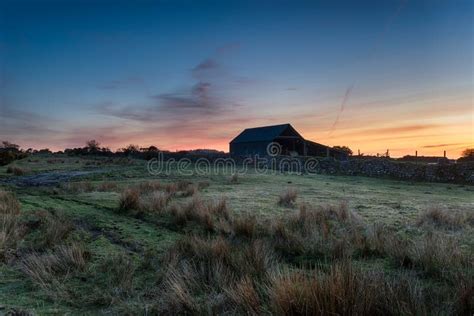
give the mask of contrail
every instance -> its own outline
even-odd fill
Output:
[[[397,9],[387,20],[382,31],[379,34],[372,47],[369,53],[369,60],[373,58],[377,50],[387,33],[390,27],[401,12],[403,8],[408,0],[401,0],[399,5]],[[350,86],[346,90],[340,109],[334,122],[332,125],[328,136],[331,136],[338,122],[341,115],[345,108],[346,103],[347,103],[354,86],[357,80],[354,80]]]
[[[340,116],[344,110],[345,106],[355,84],[355,80],[346,90],[343,100],[341,104],[340,109],[337,115],[336,119],[332,125],[329,134],[330,137],[332,133],[339,120]]]

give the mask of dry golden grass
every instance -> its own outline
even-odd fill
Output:
[[[400,277],[399,281],[394,281],[379,273],[369,273],[357,270],[347,261],[332,264],[327,273],[315,270],[305,271],[293,271],[286,269],[278,271],[272,274],[270,283],[267,287],[270,303],[274,313],[278,315],[373,315],[381,314],[390,315],[402,314],[407,315],[424,315],[428,313],[424,308],[422,296],[419,286],[412,279],[407,280]]]
[[[234,285],[226,290],[226,294],[235,305],[236,309],[246,314],[253,315],[259,315],[262,311],[262,303],[254,284],[250,277],[246,276],[240,280]]]
[[[155,192],[157,191],[153,192],[149,200],[148,209],[151,212],[156,213],[160,213],[164,212],[171,198],[171,194],[164,192]]]
[[[120,197],[118,210],[121,212],[125,212],[133,210],[139,210],[140,208],[140,194],[138,190],[134,189],[127,189],[122,192],[122,193]]]

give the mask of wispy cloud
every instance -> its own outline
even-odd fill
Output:
[[[144,123],[153,122],[158,126],[186,125],[188,129],[198,129],[203,124],[239,117],[239,113],[234,110],[238,107],[242,107],[241,103],[233,98],[230,87],[245,84],[236,76],[231,75],[220,62],[216,56],[222,56],[227,49],[219,49],[214,56],[204,59],[190,69],[190,79],[195,81],[192,85],[186,88],[164,93],[152,94],[144,104],[137,104],[122,106],[118,106],[108,102],[98,106],[98,112],[104,115],[123,119],[136,121]]]
[[[440,144],[428,145],[423,146],[423,148],[434,148],[449,147],[456,146],[467,145],[464,143],[448,143],[444,144]]]
[[[126,78],[118,80],[112,80],[105,82],[102,83],[97,86],[98,89],[107,90],[112,90],[121,88],[125,87],[129,85],[141,84],[144,82],[143,78],[142,78],[138,76],[131,76]]]

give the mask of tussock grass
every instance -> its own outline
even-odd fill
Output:
[[[43,254],[37,253],[33,253],[28,255],[22,259],[19,265],[20,269],[33,283],[44,291],[50,298],[55,299],[70,300],[70,294],[65,283],[66,279],[70,276],[70,273],[76,270],[82,270],[85,268],[88,255],[83,246],[77,243],[59,246],[54,250]]]
[[[239,183],[239,177],[237,173],[233,173],[235,174],[232,174],[229,180],[229,181],[231,184],[235,184]]]
[[[82,181],[78,182],[70,182],[64,185],[63,186],[63,190],[64,188],[67,192],[76,193],[83,193],[92,192],[96,190],[96,189],[93,184],[89,181]]]
[[[278,266],[278,259],[269,244],[261,240],[254,240],[249,243],[237,246],[222,237],[208,238],[189,236],[179,241],[168,253],[164,260],[167,270],[164,281],[163,300],[157,308],[160,313],[173,311],[177,313],[204,313],[211,310],[221,314],[250,314],[269,313],[279,315],[315,315],[319,314],[350,315],[382,314],[391,315],[424,315],[429,313],[430,309],[427,305],[427,297],[418,281],[411,275],[402,272],[393,277],[389,277],[380,272],[355,268],[349,260],[334,262],[327,266],[318,266],[308,269],[292,269]]]
[[[27,170],[23,168],[16,166],[9,166],[6,171],[8,173],[10,173],[16,176],[21,176],[26,174],[27,172]]]
[[[402,277],[397,281],[390,279],[379,273],[362,271],[354,268],[348,260],[332,264],[327,273],[320,270],[298,271],[292,271],[287,269],[279,270],[272,274],[267,289],[273,311],[276,315],[315,315],[319,314],[332,315],[372,315],[376,314],[395,315],[401,314],[410,315],[423,315],[427,313],[423,301],[423,295],[419,286],[413,279],[406,279]]]
[[[242,280],[237,281],[233,287],[226,290],[226,294],[233,303],[238,311],[252,315],[257,315],[263,313],[263,308],[262,300],[259,295],[256,286],[253,281],[250,277],[246,276],[241,279]]]
[[[278,205],[286,207],[294,207],[295,205],[296,199],[298,194],[297,193],[296,189],[292,188],[289,188],[284,191],[285,192],[280,193],[278,203]]]
[[[474,269],[473,256],[463,253],[459,247],[459,243],[456,238],[431,232],[425,235],[411,244],[408,255],[414,266],[418,267],[428,274],[434,276],[440,276],[449,279],[452,271],[458,271],[462,269]]]
[[[166,207],[171,199],[171,195],[169,193],[163,192],[154,192],[151,196],[149,200],[148,209],[148,211],[156,213],[160,213],[164,212]]]
[[[141,193],[148,193],[150,192],[162,190],[164,186],[161,182],[157,181],[145,181],[147,182],[142,182],[139,184],[138,185],[136,189]]]
[[[450,211],[442,209],[438,207],[432,207],[422,212],[419,216],[417,220],[417,226],[423,226],[427,225],[430,226],[434,226],[438,228],[455,229],[460,229],[474,224],[474,212],[470,212]]]
[[[178,226],[182,226],[189,222],[194,222],[202,226],[208,231],[214,231],[223,226],[222,224],[222,220],[229,221],[230,216],[226,200],[222,199],[213,200],[206,202],[198,195],[194,195],[191,200],[184,204],[178,205],[179,204],[174,204],[167,209],[167,214],[172,216],[174,224]]]
[[[198,192],[207,186],[185,181],[166,183],[148,181],[133,185],[123,191],[119,203],[122,216],[114,217],[105,209],[107,225],[75,231],[69,219],[54,211],[20,212],[19,202],[9,193],[0,192],[0,214],[14,215],[16,221],[12,227],[25,223],[29,230],[23,240],[19,237],[20,246],[8,262],[9,266],[22,272],[25,279],[29,279],[39,295],[60,306],[73,307],[82,310],[118,314],[307,315],[397,315],[471,314],[473,306],[472,253],[461,241],[458,233],[445,229],[468,229],[469,217],[453,220],[450,214],[432,214],[424,216],[418,227],[412,225],[403,227],[367,223],[346,202],[316,206],[302,204],[299,208],[287,209],[272,216],[258,216],[260,210],[243,210],[233,213],[226,198],[205,200]],[[156,239],[146,239],[155,232],[170,240],[164,248],[156,246]],[[296,206],[296,193],[293,199],[284,199],[291,206]],[[129,247],[128,240],[141,244],[137,248]],[[104,185],[104,191],[115,187]],[[7,247],[15,250],[16,244]],[[92,190],[100,190],[98,184]]]
[[[108,181],[103,181],[105,182],[101,182],[97,187],[97,191],[102,192],[116,191],[118,188],[118,187],[117,183]]]
[[[127,255],[123,253],[117,253],[105,259],[98,268],[99,272],[107,276],[106,282],[107,290],[104,294],[109,302],[112,303],[115,301],[114,295],[121,297],[133,294],[134,289],[135,275],[136,267],[131,258]]]
[[[118,211],[121,212],[125,212],[133,210],[139,210],[140,208],[140,194],[138,190],[134,189],[127,189],[122,192],[122,193],[120,197]]]
[[[149,213],[159,214],[168,213],[178,216],[177,223],[182,221],[178,218],[182,215],[193,219],[204,220],[205,215],[203,210],[203,206],[197,204],[202,204],[197,196],[200,186],[190,182],[185,181],[181,181],[169,183],[162,183],[158,181],[147,181],[142,182],[135,186],[125,189],[122,193],[119,202],[118,211],[124,213],[129,212],[142,213],[140,214]],[[171,207],[167,207],[171,200],[176,197],[193,197],[192,201],[185,206],[174,205]],[[177,208],[184,208],[179,210]],[[206,221],[211,225],[210,222]]]
[[[255,216],[245,215],[241,215],[239,216],[234,218],[232,222],[232,226],[234,234],[238,236],[249,238],[253,238],[256,233],[257,229],[257,223],[256,218]]]
[[[3,191],[0,191],[0,261],[7,260],[12,254],[16,250],[17,246],[21,239],[24,232],[24,227],[19,223],[20,207],[20,203],[12,193]]]
[[[73,230],[74,226],[70,219],[61,212],[51,213],[47,212],[41,219],[41,224],[39,237],[36,240],[37,247],[41,248],[45,248],[52,247],[61,243],[66,239]]]

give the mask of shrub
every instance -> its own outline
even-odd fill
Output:
[[[294,207],[296,200],[297,196],[297,192],[295,189],[291,188],[288,189],[280,194],[278,202],[278,205],[288,207]]]

